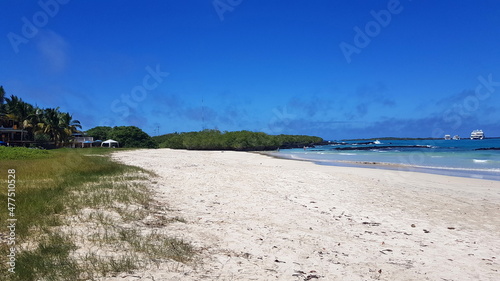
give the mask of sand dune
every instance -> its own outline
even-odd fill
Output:
[[[182,216],[187,223],[176,222],[165,227],[172,236],[181,237],[196,246],[200,253],[198,259],[187,265],[167,263],[129,275],[118,276],[116,280],[441,280],[500,280],[500,182],[425,174],[374,169],[321,166],[306,162],[278,159],[253,153],[211,151],[207,152],[160,149],[128,151],[115,153],[112,158],[127,164],[139,166],[157,173],[159,177],[153,189],[156,199],[172,209],[172,215]]]

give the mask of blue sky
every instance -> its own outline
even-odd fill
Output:
[[[60,107],[82,122],[84,129],[100,126],[136,125],[151,135],[204,129],[264,131],[273,134],[308,134],[330,139],[394,136],[403,137],[440,137],[445,134],[468,136],[473,129],[482,128],[487,136],[500,136],[500,1],[426,1],[422,0],[358,1],[249,0],[127,1],[42,0],[38,1],[2,1],[0,7],[3,12],[0,21],[0,83],[9,95],[13,94],[41,107]]]

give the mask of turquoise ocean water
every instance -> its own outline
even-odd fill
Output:
[[[331,142],[330,144],[302,149],[284,149],[274,154],[279,157],[313,161],[319,164],[328,165],[355,166],[416,171],[466,177],[471,177],[496,180],[500,181],[500,139],[489,139],[477,140],[464,139],[460,140],[396,140]],[[381,165],[373,165],[374,162]]]

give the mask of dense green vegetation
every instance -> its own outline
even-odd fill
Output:
[[[1,280],[97,280],[104,276],[115,275],[120,272],[129,272],[164,259],[186,262],[193,253],[192,247],[180,240],[154,233],[146,235],[141,231],[131,226],[159,211],[160,206],[154,201],[148,188],[154,175],[141,169],[113,162],[108,156],[113,150],[100,148],[43,150],[7,147],[0,149],[0,181],[7,187],[7,171],[15,169],[15,198],[13,211],[17,220],[15,232],[16,236],[16,260],[15,273],[8,273],[6,258],[11,246],[4,243],[0,243],[0,262]],[[83,255],[75,255],[75,251],[81,251],[81,242],[91,249],[102,249],[100,253],[89,252]],[[0,220],[6,222],[9,217],[9,212],[6,207],[0,214]],[[7,188],[0,195],[0,201],[7,205]],[[106,255],[106,251],[113,251],[113,256]],[[162,220],[169,221],[167,217]]]
[[[68,143],[73,133],[77,132],[81,127],[79,120],[74,120],[71,114],[60,111],[58,107],[54,108],[47,108],[43,109],[32,105],[24,101],[19,97],[12,95],[8,98],[5,97],[5,90],[0,85],[0,124],[8,123],[9,120],[14,120],[19,124],[19,128],[27,131],[22,137],[22,141],[39,141],[41,142],[52,141],[56,147],[61,147]]]
[[[22,147],[8,147],[0,146],[0,159],[6,160],[25,159],[36,159],[49,157],[51,156],[48,151],[39,149],[30,149]]]
[[[106,126],[99,126],[95,127],[86,131],[86,135],[91,136],[95,139],[93,140],[100,140],[104,141],[108,139],[111,139],[111,134],[110,134],[113,129],[112,127]]]
[[[175,133],[154,137],[153,138],[159,145],[160,148],[186,149],[197,150],[236,150],[247,151],[270,150],[286,147],[301,147],[319,143],[324,140],[318,137],[298,135],[270,135],[260,132],[243,131],[227,132],[221,132],[218,130],[204,130],[199,132]]]
[[[120,126],[114,127],[102,126],[98,126],[93,128],[86,131],[86,135],[94,137],[94,140],[103,140],[112,139],[118,141],[121,147],[134,148],[157,148],[157,144],[147,133],[143,132],[140,128],[133,126]]]
[[[205,130],[198,132],[174,133],[155,137],[151,137],[136,126],[120,126],[116,127],[98,126],[86,131],[85,136],[92,137],[96,140],[104,141],[108,139],[113,139],[119,142],[120,147],[133,148],[167,148],[201,150],[232,150],[249,151],[272,150],[280,148],[288,148],[314,145],[324,141],[318,137],[298,135],[270,135],[260,132],[243,131],[227,132],[221,132],[217,130]],[[23,141],[37,147],[50,147],[49,143],[56,147],[63,147],[71,144],[73,134],[80,133],[81,125],[78,120],[74,120],[69,113],[60,112],[58,108],[51,108],[41,109],[30,104],[15,96],[6,99],[4,89],[0,85],[0,119],[1,123],[17,122],[20,128],[26,131],[22,137]],[[26,158],[35,158],[36,152],[26,152]]]
[[[13,95],[8,98],[5,97],[5,92],[2,86],[0,86],[0,125],[6,125],[3,127],[10,127],[17,125],[19,129],[25,130],[21,138],[24,143],[28,143],[32,146],[41,147],[63,147],[71,144],[73,134],[80,133],[81,124],[78,120],[74,120],[71,114],[59,111],[59,108],[48,108],[42,109],[25,102],[20,98]],[[87,135],[94,137],[94,140],[102,140],[113,139],[119,142],[121,147],[146,148],[156,148],[157,145],[150,136],[137,127],[133,126],[106,127],[100,126],[87,131]]]

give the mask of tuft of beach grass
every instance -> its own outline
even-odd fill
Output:
[[[13,151],[5,150],[10,156],[0,158],[0,171],[16,169],[16,218],[19,223],[16,226],[16,266],[14,274],[5,275],[7,262],[2,260],[0,267],[4,280],[94,280],[123,273],[128,273],[164,262],[172,261],[184,263],[189,262],[195,253],[193,247],[180,239],[173,238],[155,228],[173,222],[186,222],[181,218],[174,216],[170,217],[166,208],[157,204],[152,197],[151,187],[154,183],[155,175],[142,169],[113,162],[109,157],[111,149],[61,149],[37,153],[15,149],[19,154],[17,159]],[[1,193],[0,202],[7,202],[7,193]],[[7,212],[0,212],[0,217],[4,222],[7,218]],[[2,240],[0,250],[7,252],[8,248]],[[6,183],[5,175],[0,175],[1,183]]]

